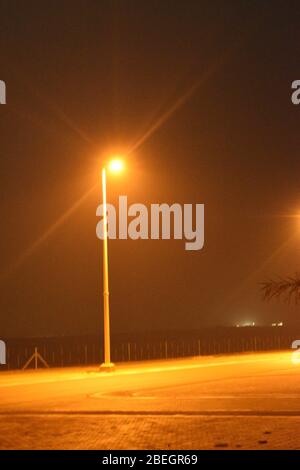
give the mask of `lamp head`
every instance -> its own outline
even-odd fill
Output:
[[[113,173],[119,173],[123,171],[124,167],[124,163],[122,159],[118,157],[115,157],[109,162],[108,167],[109,171]]]

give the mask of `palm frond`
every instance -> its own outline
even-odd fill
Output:
[[[274,298],[281,299],[289,303],[293,300],[297,304],[300,300],[300,274],[296,273],[294,277],[280,278],[277,280],[270,280],[262,283],[261,288],[262,288],[263,298],[268,301]]]

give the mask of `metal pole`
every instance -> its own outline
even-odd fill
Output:
[[[109,293],[108,270],[108,253],[107,240],[108,236],[107,223],[107,213],[106,190],[106,171],[104,167],[102,170],[102,185],[103,207],[103,280],[104,322],[104,362],[101,367],[105,368],[109,368],[113,367],[110,357],[110,327],[109,304]]]

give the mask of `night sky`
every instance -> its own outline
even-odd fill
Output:
[[[102,325],[101,241],[96,238],[96,207],[101,201],[100,171],[105,159],[113,153],[127,154],[125,173],[108,179],[108,200],[116,204],[118,195],[128,195],[128,203],[205,203],[205,248],[200,251],[185,252],[183,240],[109,241],[111,310],[112,329],[116,332],[197,329],[206,325],[230,325],[251,321],[263,325],[282,320],[286,325],[300,320],[299,307],[262,302],[259,282],[281,275],[293,274],[299,269],[300,249],[300,219],[288,216],[300,213],[300,131],[300,107],[291,103],[291,82],[300,78],[300,1],[132,0],[55,0],[33,1],[0,0],[0,77],[7,85],[7,105],[0,105],[0,210],[1,215],[0,260],[0,336],[68,335],[101,331]]]

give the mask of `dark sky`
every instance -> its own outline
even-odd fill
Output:
[[[300,212],[300,131],[300,108],[291,104],[291,82],[300,78],[300,1],[128,0],[55,0],[33,1],[0,0],[0,79],[5,80],[7,88],[7,105],[0,107],[1,138],[0,145],[0,209],[1,213],[0,336],[75,334],[99,331],[102,327],[101,243],[95,236],[96,208],[101,199],[100,170],[106,156],[115,152],[125,153],[134,147],[127,160],[127,170],[121,177],[109,179],[109,200],[114,203],[119,193],[128,195],[129,203],[205,203],[205,247],[202,251],[186,252],[183,241],[110,241],[111,328],[117,332],[144,330],[187,329],[249,321],[265,324],[280,320],[291,324],[299,319],[299,307],[262,303],[259,283],[267,278],[294,273],[299,268],[300,248],[300,219],[282,216]],[[99,186],[54,230],[50,229],[96,182]],[[142,138],[153,125],[156,129],[146,139]]]

